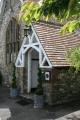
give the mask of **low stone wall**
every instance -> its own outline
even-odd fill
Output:
[[[71,73],[70,69],[69,71],[64,69],[61,71],[61,69],[57,69],[55,75],[54,72],[56,71],[53,71],[53,75],[52,80],[48,81],[45,81],[44,86],[44,90],[45,102],[52,105],[57,104],[62,104],[62,103],[71,101],[75,100],[79,100],[80,99],[79,95],[80,97],[80,73],[77,73],[73,71]]]
[[[80,120],[80,111],[75,111],[77,112],[74,112],[65,116],[61,117],[57,119],[54,120]]]

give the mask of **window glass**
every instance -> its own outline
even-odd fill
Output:
[[[20,46],[20,29],[19,24],[17,24],[16,20],[13,18],[10,22],[7,29],[6,36],[6,64],[8,64],[12,62],[14,62],[14,58],[16,53],[18,53]]]

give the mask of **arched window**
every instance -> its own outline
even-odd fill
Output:
[[[6,64],[8,64],[12,62],[15,62],[15,60],[17,56],[20,46],[20,28],[19,23],[18,25],[16,19],[12,18],[12,19],[9,24],[7,28],[6,35]]]

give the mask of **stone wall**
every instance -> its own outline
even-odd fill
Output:
[[[54,104],[62,104],[62,103],[75,100],[80,99],[79,95],[80,97],[80,73],[77,73],[71,70],[60,68],[56,68],[52,70],[52,77],[50,81],[45,81],[44,84],[44,88],[45,102],[51,104],[51,105]]]
[[[13,7],[13,11],[10,10],[12,9],[9,9],[4,13],[2,17],[3,17],[2,21],[3,20],[0,25],[0,71],[1,71],[4,78],[4,83],[8,85],[9,87],[12,76],[12,71],[13,67],[12,69],[12,63],[11,63],[7,65],[6,62],[6,31],[9,23],[12,18],[16,18],[14,19],[18,20],[18,13],[20,9],[20,2],[17,0],[18,1],[14,1],[16,2],[14,6]],[[20,85],[21,92],[23,92],[23,81],[24,75],[22,74],[24,74],[23,70],[24,72],[23,68],[20,68],[16,70],[17,80],[18,84],[18,88]],[[20,26],[20,30],[21,34],[20,39],[20,43],[21,45],[24,37],[24,24],[20,22],[19,24]]]

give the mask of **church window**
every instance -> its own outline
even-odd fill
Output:
[[[11,62],[15,62],[14,58],[15,59],[16,59],[20,46],[20,28],[19,23],[18,25],[16,21],[13,17],[9,24],[7,28],[6,37],[6,64],[10,64]]]

